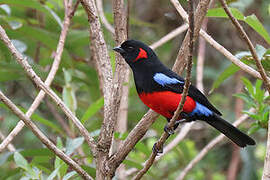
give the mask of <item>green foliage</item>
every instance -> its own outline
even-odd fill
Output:
[[[231,77],[237,72],[241,69],[240,68],[234,64],[232,64],[226,68],[225,69],[222,73],[219,74],[215,80],[210,91],[210,93],[214,91],[217,88],[227,79]],[[270,59],[269,57],[270,53],[270,49],[266,50],[263,46],[259,45],[256,45],[255,49],[259,59],[260,59],[263,66],[266,71],[270,71]],[[250,52],[244,51],[237,53],[235,56],[244,63],[250,66],[255,66],[255,61],[252,56]]]
[[[258,33],[270,44],[270,36],[262,24],[256,16],[256,15],[253,14],[249,16],[244,16],[239,10],[234,8],[230,8],[230,10],[235,18],[239,20],[243,21],[246,23]],[[209,9],[207,13],[207,16],[210,17],[217,17],[228,18],[227,14],[226,13],[223,8],[216,8],[212,9]]]
[[[257,112],[251,112],[245,111],[243,112],[247,114],[257,122],[252,123],[252,125],[249,131],[250,135],[251,134],[257,131],[261,128],[267,128],[267,127],[269,116],[270,107],[267,101],[269,100],[269,96],[265,96],[265,90],[261,89],[262,84],[262,80],[257,80],[255,85],[254,85],[246,78],[242,77],[242,80],[244,84],[246,89],[246,93],[243,93],[235,94],[235,96],[244,100],[248,107],[249,108],[255,108]]]

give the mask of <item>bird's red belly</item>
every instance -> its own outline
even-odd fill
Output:
[[[161,91],[163,92],[144,93],[140,93],[139,96],[143,103],[153,110],[167,118],[172,118],[174,112],[177,108],[182,96],[182,94],[178,94],[170,91]],[[193,111],[196,106],[196,102],[190,97],[188,95],[184,104],[183,111],[187,113],[189,113]]]

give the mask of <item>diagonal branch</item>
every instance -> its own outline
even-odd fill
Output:
[[[177,178],[177,180],[183,180],[184,178],[187,174],[202,158],[214,147],[226,137],[222,134],[215,138],[204,147],[197,155],[194,159],[190,161],[188,165],[182,170],[180,174]],[[236,128],[238,126],[249,118],[250,117],[246,114],[244,114],[233,123],[233,124]],[[256,109],[252,108],[248,110],[251,113],[256,111],[254,110]]]
[[[104,24],[105,28],[109,31],[114,35],[115,35],[115,30],[113,26],[109,23],[105,16],[103,8],[103,0],[96,0],[96,4],[98,13],[102,23]]]
[[[71,19],[73,16],[78,4],[78,0],[73,9],[71,8],[72,2],[72,0],[70,0],[68,4],[65,7],[65,14],[64,21],[62,29],[57,47],[56,53],[53,64],[46,80],[45,79],[45,83],[48,87],[51,84],[59,67],[60,61],[61,63],[61,58],[64,46],[65,41],[70,23]],[[2,152],[7,146],[16,136],[23,128],[24,126],[24,122],[20,120],[15,127],[3,141],[0,145],[0,152]],[[28,117],[32,117],[31,116],[40,104],[43,99],[45,96],[45,92],[41,90],[30,107],[26,113],[27,118]]]
[[[190,21],[189,28],[189,45],[189,50],[187,66],[187,73],[185,81],[184,88],[182,95],[181,100],[172,118],[168,124],[168,128],[172,130],[174,126],[177,119],[178,120],[180,114],[183,110],[184,105],[186,98],[188,94],[188,90],[190,85],[191,76],[192,62],[193,49],[194,43],[194,38],[193,40],[194,34],[194,20],[193,5],[193,1],[189,0],[188,4],[189,16],[189,23]],[[155,146],[156,150],[152,152],[149,159],[147,160],[145,165],[143,169],[139,171],[137,175],[135,176],[134,180],[138,180],[142,178],[142,177],[149,169],[153,164],[155,160],[155,158],[160,149],[162,149],[164,144],[170,135],[168,132],[163,132],[162,136],[160,138],[156,143]]]
[[[32,121],[29,117],[28,117],[14,104],[3,94],[1,90],[0,91],[0,100],[2,100],[4,104],[6,104],[14,114],[24,121],[24,122],[31,130],[40,140],[43,144],[47,146],[47,148],[54,152],[56,155],[69,165],[79,174],[85,179],[87,179],[92,180],[93,178],[85,171],[73,160],[59,149],[45,136],[42,132]]]
[[[87,130],[77,118],[77,117],[73,115],[73,114],[64,103],[40,78],[33,70],[26,59],[27,58],[24,58],[22,54],[18,52],[8,37],[4,29],[0,25],[0,37],[1,39],[8,48],[16,60],[23,68],[31,80],[40,88],[53,99],[57,105],[61,108],[66,115],[75,125],[79,130],[79,131],[86,141],[91,148],[94,155],[95,155],[96,148],[96,144],[94,139],[90,136]]]
[[[201,27],[205,16],[209,7],[210,0],[200,0],[199,3],[195,12],[194,32],[194,41],[198,38]],[[173,70],[179,74],[181,74],[185,68],[187,64],[188,54],[188,44],[190,36],[188,31],[187,33],[180,49],[177,56],[175,64]],[[178,0],[170,0],[172,4],[176,7],[178,6],[182,7],[181,6]],[[185,17],[183,17],[186,23],[187,22],[188,24],[188,16],[187,13]]]
[[[234,24],[240,35],[247,44],[250,51],[254,59],[258,70],[267,89],[270,94],[270,80],[269,80],[265,71],[258,56],[254,47],[251,41],[247,35],[243,28],[238,21],[232,14],[230,10],[224,0],[219,0],[225,11],[231,20],[233,24]]]
[[[16,149],[12,143],[9,143],[7,147],[10,152],[12,152],[16,151]],[[6,139],[5,138],[4,134],[0,131],[0,139],[2,140]]]
[[[188,29],[188,24],[184,24],[180,26],[169,33],[167,34],[156,42],[151,45],[150,44],[150,48],[155,49],[164,44],[175,37]]]
[[[251,67],[247,65],[242,62],[237,58],[233,55],[225,48],[217,42],[209,35],[203,30],[201,29],[199,33],[207,42],[220,52],[226,57],[233,63],[247,73],[255,77],[255,78],[262,79],[262,78],[259,72],[255,70]],[[172,3],[176,9],[183,19],[187,22],[189,22],[185,20],[187,19],[187,14],[179,2],[175,0],[171,0]],[[269,80],[270,82],[270,78],[266,78]]]

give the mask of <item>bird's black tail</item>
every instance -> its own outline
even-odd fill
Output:
[[[254,140],[250,137],[242,132],[238,129],[225,120],[223,119],[219,116],[215,114],[213,116],[202,119],[212,126],[218,130],[230,139],[239,146],[241,147],[245,147],[247,145],[254,145],[256,144]]]

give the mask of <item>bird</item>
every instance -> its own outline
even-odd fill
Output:
[[[168,123],[174,114],[182,97],[185,81],[185,79],[181,77],[163,64],[159,59],[155,52],[148,46],[142,42],[137,40],[130,39],[125,41],[119,46],[112,49],[121,55],[132,70],[135,84],[138,95],[142,102],[151,109],[166,118]],[[212,105],[204,94],[191,84],[188,91],[188,94],[184,103],[183,109],[179,116],[174,126],[174,131],[181,122],[189,122],[199,120],[204,121],[222,133],[240,147],[245,147],[248,145],[256,145],[255,141],[250,137],[232,125],[221,117],[222,115],[220,111]],[[163,129],[170,134],[174,133],[169,130],[167,126]]]

